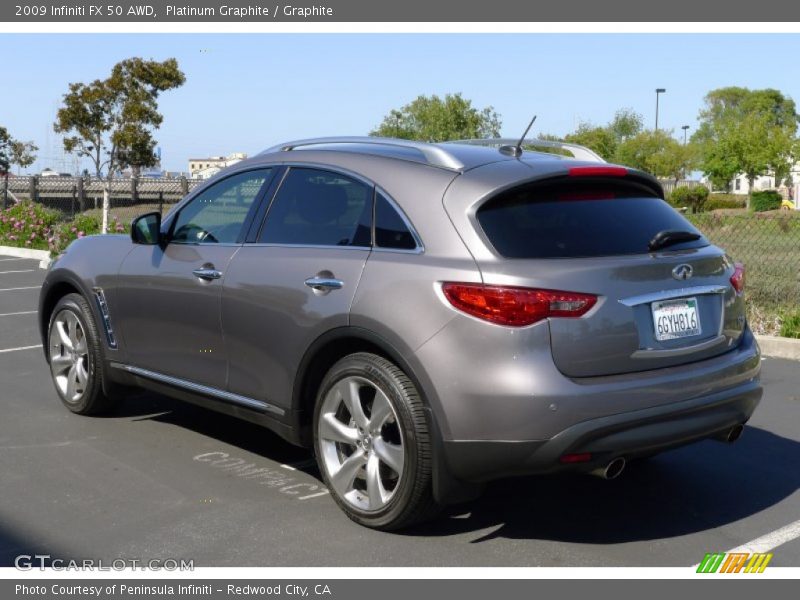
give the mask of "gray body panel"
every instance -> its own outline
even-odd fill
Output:
[[[227,389],[233,393],[264,400],[291,411],[291,400],[297,367],[311,343],[327,331],[348,325],[350,307],[369,253],[367,249],[330,249],[272,246],[256,244],[246,246],[239,251],[226,272],[223,293],[221,316],[230,368]],[[319,294],[304,284],[305,280],[318,275],[340,279],[344,284],[343,288]],[[284,268],[288,264],[294,265],[291,270]]]
[[[528,152],[520,160],[486,148],[449,146],[455,168],[442,168],[400,158],[354,152],[308,149],[266,153],[232,167],[194,191],[162,222],[165,233],[182,206],[225,175],[257,166],[305,166],[337,171],[374,185],[396,203],[422,243],[415,251],[257,244],[136,246],[124,236],[99,236],[75,242],[49,271],[39,303],[43,336],[56,295],[71,287],[89,297],[96,286],[104,289],[119,347],[103,349],[112,380],[140,384],[266,425],[295,443],[308,443],[309,391],[303,388],[321,347],[364,344],[397,362],[417,384],[429,408],[437,451],[438,479],[452,473],[464,480],[484,480],[507,473],[552,471],[561,451],[593,445],[600,452],[614,452],[613,443],[632,456],[648,444],[663,448],[717,434],[721,428],[746,421],[760,397],[758,348],[744,321],[744,299],[731,288],[732,262],[715,246],[682,251],[578,259],[512,260],[498,256],[474,217],[481,204],[499,192],[527,182],[564,177],[571,167],[592,164]],[[524,328],[493,325],[455,309],[444,297],[440,284],[449,281],[566,290],[599,295],[597,305],[580,319],[549,318]],[[648,302],[630,304],[632,299],[684,290],[698,297],[703,334],[691,341],[655,342]],[[319,294],[303,283],[316,275],[341,279],[343,288]],[[191,272],[209,263],[221,272],[221,279],[203,282]],[[680,282],[669,275],[676,265],[686,263],[694,268],[694,278]],[[631,171],[630,178],[655,191],[661,188],[650,176]],[[685,417],[690,405],[698,408],[697,418]],[[640,424],[651,417],[656,431]],[[252,408],[269,403],[269,412]]]

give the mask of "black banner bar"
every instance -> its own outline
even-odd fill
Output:
[[[141,2],[106,0],[55,0],[51,1],[19,0],[4,1],[0,5],[0,21],[21,22],[297,22],[709,22],[787,22],[800,21],[800,4],[778,0],[762,0],[755,2],[740,0],[672,0],[668,2],[644,2],[640,0],[572,0],[568,2],[504,0],[461,0],[457,1],[405,0],[399,3],[371,0],[300,0],[292,4],[269,0],[145,0]]]

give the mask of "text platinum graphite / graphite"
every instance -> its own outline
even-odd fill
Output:
[[[271,17],[276,9],[266,6],[257,5],[235,6],[222,5],[218,8],[169,5],[165,6],[166,16],[193,17],[236,17],[240,18],[255,17]],[[278,6],[278,16],[307,18],[320,16],[324,17],[333,15],[333,8],[322,6],[307,6],[299,7],[290,5]]]

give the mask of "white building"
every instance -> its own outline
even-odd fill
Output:
[[[221,156],[202,158],[189,158],[189,169],[190,177],[200,179],[206,179],[211,177],[224,168],[239,162],[247,158],[246,153],[234,153],[225,157]]]
[[[769,174],[757,177],[753,183],[753,191],[776,190],[781,193],[784,197],[792,200],[795,204],[795,208],[800,209],[800,163],[796,163],[790,172],[790,176],[792,183],[790,189],[783,185],[777,187],[774,174]],[[747,176],[743,174],[739,174],[731,181],[730,188],[731,193],[739,195],[749,195],[751,190]]]

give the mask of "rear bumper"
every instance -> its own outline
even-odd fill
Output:
[[[631,458],[658,452],[722,434],[736,425],[747,422],[761,398],[763,391],[757,377],[733,388],[684,401],[587,420],[568,427],[548,440],[522,441],[483,440],[479,441],[444,441],[443,448],[446,463],[452,476],[459,480],[476,483],[513,475],[548,473],[567,469],[589,470],[618,457]],[[562,464],[559,459],[567,453],[592,453],[592,461],[576,464]]]

